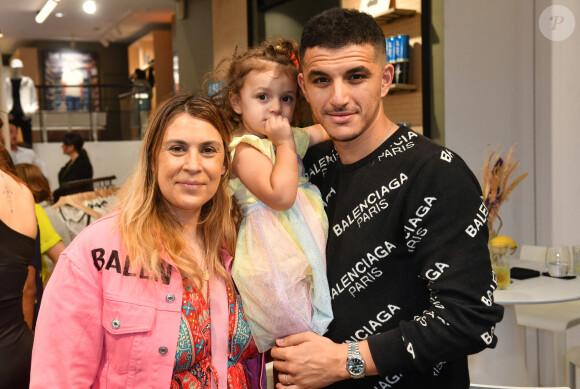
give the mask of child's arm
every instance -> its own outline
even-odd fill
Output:
[[[273,167],[269,158],[250,145],[242,143],[236,147],[236,152],[232,163],[233,167],[233,173],[238,177],[251,193],[271,208],[278,210],[287,210],[293,205],[296,199],[298,184],[298,163],[292,130],[287,119],[277,115],[267,120],[265,127],[267,135],[276,148],[276,161]]]
[[[303,128],[304,130],[308,131],[310,137],[309,140],[309,148],[317,144],[327,141],[331,139],[325,129],[319,124],[315,124],[315,125]]]

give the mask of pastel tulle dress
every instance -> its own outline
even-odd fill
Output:
[[[302,159],[308,147],[309,135],[305,129],[293,128],[299,167],[299,185],[296,202],[286,211],[273,210],[255,197],[238,178],[230,180],[229,187],[242,209],[243,217],[238,237],[232,275],[243,301],[244,308],[258,351],[263,352],[273,347],[276,338],[309,330],[323,335],[332,319],[331,301],[326,274],[325,252],[328,224],[319,189],[309,183],[304,173]],[[275,149],[270,140],[251,135],[246,135],[235,137],[229,146],[230,156],[233,161],[236,146],[243,142],[253,146],[275,163]]]

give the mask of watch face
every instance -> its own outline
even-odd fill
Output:
[[[363,373],[364,373],[364,363],[361,359],[355,358],[353,358],[348,361],[347,367],[349,372],[353,375],[359,375]]]

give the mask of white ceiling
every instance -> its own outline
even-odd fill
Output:
[[[44,4],[46,0],[0,0],[0,29],[4,34],[4,38],[0,39],[0,50],[3,55],[11,55],[19,47],[29,45],[39,40],[94,41],[100,41],[104,39],[110,42],[119,42],[130,43],[154,27],[171,24],[177,0],[97,0],[97,12],[91,16],[83,12],[82,7],[83,0],[60,0],[56,7],[43,24],[37,24],[34,19],[36,14]],[[57,12],[63,12],[63,17],[59,19],[55,16]]]

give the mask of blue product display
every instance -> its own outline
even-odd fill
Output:
[[[394,65],[395,70],[394,79],[395,84],[409,84],[409,53],[410,49],[409,44],[409,35],[400,34],[394,37],[395,58]]]
[[[404,35],[400,34],[395,37],[395,56],[397,61],[409,60],[409,35]]]
[[[396,38],[394,36],[390,36],[392,37],[386,38],[387,50],[387,63],[395,63],[396,58],[395,55],[395,42]]]

